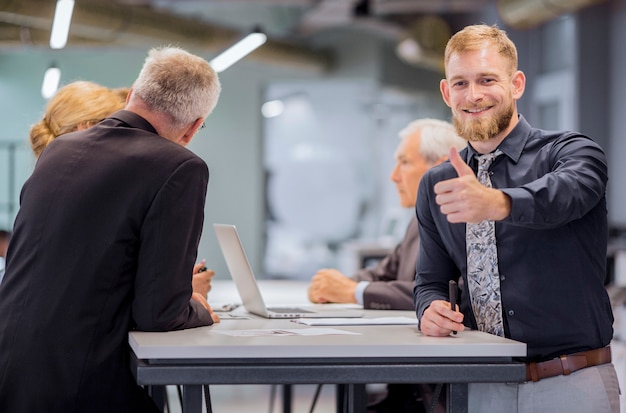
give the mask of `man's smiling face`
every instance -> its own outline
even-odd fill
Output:
[[[508,62],[497,52],[496,47],[484,45],[481,49],[452,54],[446,65],[446,78],[441,83],[441,89],[444,100],[451,108],[455,127],[459,135],[471,142],[480,142],[495,138],[502,138],[508,134],[513,126],[513,117],[516,113],[516,101],[521,95],[518,84],[517,73],[510,73]]]

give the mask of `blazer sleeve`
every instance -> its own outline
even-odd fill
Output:
[[[352,278],[358,281],[370,281],[364,292],[364,308],[373,309],[402,310],[415,310],[413,295],[417,255],[419,246],[418,227],[416,219],[413,219],[409,225],[402,241],[395,247],[393,251],[379,262],[375,267],[358,271]]]
[[[192,291],[192,271],[202,230],[204,218],[204,209],[208,179],[208,168],[200,158],[194,157],[182,163],[173,171],[157,193],[141,226],[139,256],[133,304],[133,316],[137,329],[145,331],[167,331],[209,325],[213,323],[210,313],[200,304],[191,299]]]

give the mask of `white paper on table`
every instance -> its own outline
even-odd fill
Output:
[[[313,326],[327,326],[350,325],[417,325],[418,323],[417,318],[403,317],[379,317],[377,318],[313,318],[305,319],[303,318],[290,320],[293,322]]]
[[[306,336],[329,335],[358,335],[359,333],[350,332],[346,331],[329,328],[313,328],[311,329],[258,329],[236,330],[213,330],[212,332],[226,335],[243,337],[252,336]]]

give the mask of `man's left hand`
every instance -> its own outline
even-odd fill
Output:
[[[440,207],[440,211],[447,216],[447,220],[452,223],[477,223],[487,219],[495,221],[504,219],[510,214],[511,204],[510,198],[500,190],[486,187],[479,182],[473,171],[460,156],[455,148],[451,148],[450,153],[450,161],[459,177],[439,182],[434,187],[436,202]]]
[[[355,293],[357,281],[351,279],[343,274],[339,271],[334,269],[321,269],[312,278],[308,291],[308,295],[311,302],[318,303],[357,303]]]

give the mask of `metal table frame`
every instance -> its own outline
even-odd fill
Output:
[[[365,383],[445,383],[448,387],[448,412],[467,412],[468,382],[525,382],[525,365],[508,357],[428,358],[378,358],[366,357],[314,359],[253,359],[139,359],[131,351],[131,368],[138,384],[148,386],[183,385],[183,412],[202,412],[202,386],[214,384],[339,384],[337,412],[354,413],[365,411]]]

